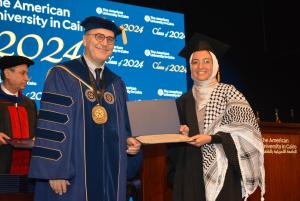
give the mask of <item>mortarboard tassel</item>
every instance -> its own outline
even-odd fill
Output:
[[[127,40],[126,31],[124,27],[122,26],[120,26],[120,28],[122,32],[122,36],[123,44],[126,45],[127,45]]]
[[[218,71],[217,76],[217,80],[220,84],[220,71]]]

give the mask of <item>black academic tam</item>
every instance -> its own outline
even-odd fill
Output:
[[[34,63],[35,62],[30,59],[26,57],[22,56],[5,56],[0,59],[0,69],[3,70],[7,68],[11,68],[16,66],[25,64],[29,66],[28,67],[34,64]]]

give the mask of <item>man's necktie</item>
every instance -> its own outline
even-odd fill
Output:
[[[97,89],[100,89],[100,82],[101,78],[100,75],[101,77],[102,68],[97,68],[95,69],[96,79],[96,83]]]

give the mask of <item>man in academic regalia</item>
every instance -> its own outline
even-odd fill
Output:
[[[28,67],[35,63],[31,60],[22,56],[5,56],[0,59],[1,80],[2,80],[0,91],[0,174],[14,174],[25,175],[28,173],[30,156],[30,150],[26,149],[16,149],[9,145],[8,141],[13,138],[24,139],[29,139],[34,137],[36,123],[37,109],[34,101],[25,96],[21,93],[29,80],[28,73]]]
[[[140,143],[130,136],[130,130],[126,104],[127,92],[123,80],[106,66],[105,62],[112,53],[117,35],[121,34],[122,30],[109,20],[92,16],[85,19],[80,24],[86,29],[83,38],[84,52],[82,57],[56,65],[49,70],[46,80],[41,100],[41,106],[38,119],[37,136],[33,150],[29,177],[40,179],[36,182],[35,201],[53,201],[57,200],[72,201],[125,201],[126,193],[126,178],[132,177],[140,166],[141,160]]]

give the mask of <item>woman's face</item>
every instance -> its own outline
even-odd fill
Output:
[[[209,52],[210,51],[202,50],[200,51],[198,51],[194,52],[190,61],[191,73],[192,78],[199,81],[204,81],[209,79],[212,73],[213,69],[213,62],[212,57]]]

